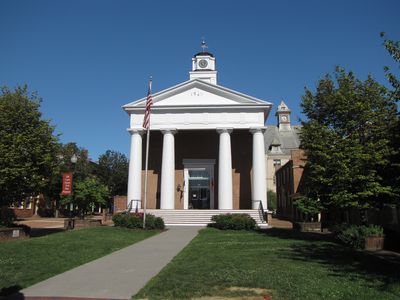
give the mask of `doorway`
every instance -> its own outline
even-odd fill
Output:
[[[188,160],[184,160],[184,209],[214,209],[214,160],[190,160],[190,163]]]

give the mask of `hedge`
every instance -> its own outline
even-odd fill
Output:
[[[216,215],[212,216],[211,220],[215,222],[209,223],[208,226],[211,227],[217,228],[223,230],[252,230],[256,228],[256,222],[250,215],[246,214],[219,214],[221,215]]]
[[[120,213],[122,214],[117,214],[113,216],[112,220],[113,220],[115,226],[119,227],[134,228],[143,228],[143,213],[138,213],[132,214]],[[148,229],[164,229],[165,227],[164,221],[161,217],[157,217],[151,214],[146,214],[146,224],[145,228]]]

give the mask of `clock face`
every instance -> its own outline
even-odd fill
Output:
[[[203,59],[199,61],[199,66],[202,68],[206,68],[208,64],[209,63],[205,60]]]
[[[288,117],[284,115],[281,117],[282,122],[283,121],[287,121],[288,119]]]

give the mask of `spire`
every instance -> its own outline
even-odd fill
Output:
[[[290,112],[289,108],[288,107],[283,100],[282,100],[280,104],[277,109],[277,113],[282,112]]]

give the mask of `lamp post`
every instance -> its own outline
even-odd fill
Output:
[[[74,174],[75,166],[77,162],[78,158],[76,154],[74,153],[71,158],[70,160],[73,166],[72,171],[73,176]],[[70,206],[70,218],[72,218],[73,210],[73,204],[71,201]],[[72,186],[71,188],[73,192],[73,180],[72,182]]]

